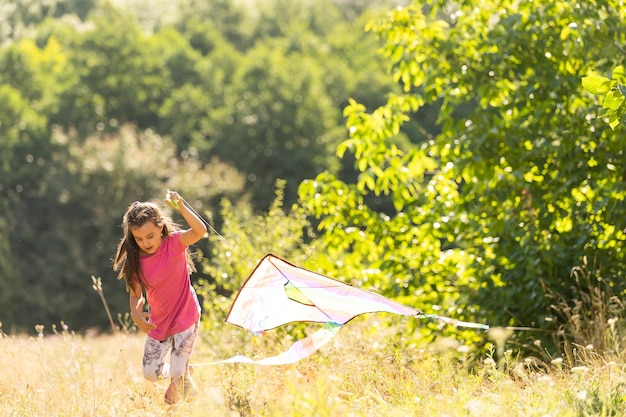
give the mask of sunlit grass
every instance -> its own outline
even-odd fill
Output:
[[[5,416],[362,416],[591,416],[596,415],[617,416],[626,414],[626,374],[623,361],[617,354],[609,359],[594,353],[593,349],[581,347],[576,365],[567,365],[567,359],[539,366],[531,360],[506,358],[497,363],[489,357],[468,363],[458,359],[458,355],[435,345],[400,349],[394,338],[395,331],[372,327],[371,319],[345,325],[330,345],[301,362],[284,366],[260,366],[244,364],[213,364],[209,362],[239,353],[258,352],[261,357],[277,353],[288,346],[288,342],[270,337],[241,337],[242,330],[226,327],[220,332],[204,335],[198,343],[193,359],[199,394],[195,401],[167,407],[162,398],[168,381],[151,384],[140,376],[143,335],[123,334],[89,337],[76,335],[66,329],[46,330],[39,327],[42,337],[8,336],[0,337],[0,415]]]

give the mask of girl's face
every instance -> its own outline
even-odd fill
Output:
[[[149,221],[140,226],[131,227],[131,233],[140,249],[142,255],[149,255],[155,253],[162,243],[162,227],[156,225],[154,222]]]

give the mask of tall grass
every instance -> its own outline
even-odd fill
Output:
[[[4,335],[0,340],[0,416],[356,416],[618,416],[626,414],[626,372],[621,351],[614,350],[610,360],[588,348],[579,353],[577,366],[570,366],[567,360],[556,360],[544,367],[538,367],[534,362],[505,355],[505,360],[496,363],[488,354],[480,363],[464,361],[451,343],[444,341],[426,346],[400,347],[397,336],[402,320],[393,329],[377,325],[375,317],[367,317],[344,326],[330,345],[301,362],[283,366],[260,366],[244,364],[211,365],[207,363],[238,353],[269,355],[286,349],[288,341],[262,336],[241,337],[240,330],[224,326],[201,336],[192,359],[195,364],[194,376],[200,392],[196,401],[170,406],[164,405],[163,394],[168,382],[149,383],[140,376],[143,335],[127,333],[89,337],[74,334],[65,326],[52,329],[38,327],[39,335],[34,337]]]
[[[169,381],[150,383],[140,375],[144,335],[136,333],[128,316],[118,316],[119,326],[114,323],[104,297],[99,279],[92,278],[94,290],[100,294],[113,331],[109,335],[91,336],[74,334],[67,324],[35,327],[36,336],[9,336],[0,332],[0,416],[313,416],[317,417],[412,416],[470,417],[497,416],[577,417],[626,415],[626,365],[624,361],[623,330],[618,324],[623,312],[622,304],[610,291],[597,271],[586,264],[573,270],[575,297],[567,298],[554,296],[554,310],[566,320],[560,332],[563,349],[563,357],[517,357],[509,347],[510,329],[491,329],[483,358],[467,357],[463,346],[458,341],[444,338],[421,346],[403,339],[402,332],[411,318],[376,314],[359,317],[341,329],[331,344],[296,364],[280,366],[264,366],[245,364],[211,364],[236,354],[265,357],[284,351],[293,341],[286,332],[271,332],[264,336],[254,336],[240,329],[212,321],[201,333],[192,359],[199,396],[193,401],[172,406],[165,405],[162,397]]]
[[[589,262],[585,256],[581,265],[572,269],[572,280],[567,297],[552,291],[547,291],[553,299],[552,309],[561,317],[562,325],[557,334],[561,346],[567,357],[575,360],[581,346],[591,346],[595,352],[611,355],[618,348],[621,341],[617,331],[618,318],[623,317],[625,308],[620,298],[614,294],[610,282],[603,278],[599,267],[593,262]]]

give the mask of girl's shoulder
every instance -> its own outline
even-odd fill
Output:
[[[182,230],[178,230],[171,233],[163,238],[164,244],[165,242],[168,247],[184,247],[181,240],[181,236]]]
[[[182,230],[177,230],[170,232],[170,234],[165,238],[172,238],[177,237],[179,239],[182,232]]]

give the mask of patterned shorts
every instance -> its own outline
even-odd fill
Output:
[[[172,378],[172,380],[178,380],[182,377],[188,378],[189,368],[189,363],[197,336],[199,327],[199,319],[194,325],[183,331],[175,334],[162,341],[157,340],[149,336],[146,336],[143,357],[143,374],[146,379],[155,382],[161,378]],[[171,353],[170,358],[170,363],[166,365],[165,361],[168,353]]]

